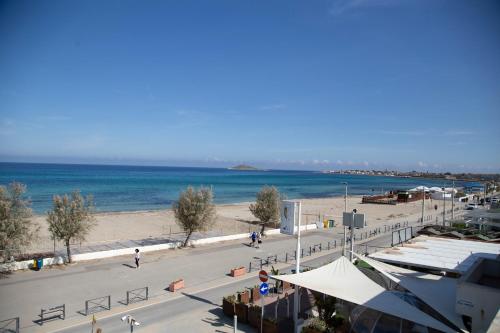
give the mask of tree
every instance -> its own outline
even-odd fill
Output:
[[[53,197],[53,209],[47,213],[48,215],[47,220],[49,224],[49,231],[54,239],[63,241],[66,247],[68,262],[72,262],[70,246],[70,240],[75,240],[84,241],[89,232],[95,224],[93,214],[94,209],[92,196],[83,197],[77,190],[69,196],[65,195],[61,197],[57,195]]]
[[[24,249],[29,246],[36,237],[39,227],[31,220],[32,212],[29,201],[23,198],[26,188],[24,184],[13,182],[6,187],[0,185],[0,257],[7,258],[14,254],[20,253]]]
[[[210,188],[201,187],[197,191],[190,186],[184,192],[180,193],[178,201],[173,203],[173,209],[177,224],[183,229],[186,234],[186,238],[183,244],[185,248],[193,232],[198,231],[205,231],[211,228],[215,221],[216,210],[213,201],[213,194]]]
[[[261,233],[264,234],[264,230],[266,225],[272,223],[277,224],[280,218],[280,202],[282,198],[277,188],[273,186],[264,186],[261,190],[257,195],[256,199],[256,203],[249,206],[250,211],[255,217],[259,219],[262,225]]]

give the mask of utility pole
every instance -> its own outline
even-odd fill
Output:
[[[300,254],[301,256],[300,247],[300,236],[301,214],[301,203],[299,200],[298,205],[298,229],[297,234],[296,257],[296,269],[295,274],[299,274],[300,268]],[[294,331],[295,333],[299,333],[298,330],[298,324],[299,300],[300,302],[299,295],[299,288],[301,288],[297,285],[295,286],[294,297]],[[294,205],[296,204],[298,203],[294,203]]]
[[[346,256],[346,250],[347,232],[347,226],[344,226],[344,234],[343,251],[343,256]],[[343,182],[341,183],[345,185],[345,205],[344,212],[347,212],[347,198],[348,184],[347,182]]]

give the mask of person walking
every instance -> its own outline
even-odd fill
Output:
[[[135,259],[136,269],[140,268],[139,267],[140,256],[139,249],[135,249]]]
[[[260,244],[262,244],[262,235],[259,231],[258,233],[257,238],[257,248],[260,248]]]
[[[251,242],[252,240],[251,245],[253,247],[255,247],[255,243],[257,238],[257,235],[255,231],[253,231],[251,235]]]

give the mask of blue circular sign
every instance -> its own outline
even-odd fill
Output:
[[[267,283],[262,283],[259,288],[260,294],[264,295],[268,294],[269,290],[269,287]]]

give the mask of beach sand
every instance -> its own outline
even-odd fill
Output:
[[[95,214],[95,225],[85,241],[81,245],[103,244],[118,241],[163,237],[181,237],[182,232],[176,223],[172,210],[152,211],[100,213]],[[369,227],[382,226],[404,221],[415,221],[421,217],[421,201],[394,205],[361,204],[361,196],[348,197],[347,210],[352,211],[355,207],[359,213],[364,213]],[[234,204],[217,205],[217,216],[215,224],[211,232],[207,236],[224,235],[249,232],[253,230],[258,230],[259,227],[251,222],[256,220],[248,209],[250,202]],[[313,223],[318,220],[318,215],[334,218],[339,225],[337,229],[341,232],[341,217],[344,210],[344,197],[331,197],[330,198],[302,199],[302,223]],[[32,217],[41,226],[39,238],[32,246],[30,251],[51,251],[54,243],[50,238],[45,214]],[[442,216],[442,202],[426,200],[426,215]],[[59,241],[56,247],[60,248],[62,244]],[[447,201],[447,209],[452,207]],[[433,209],[437,203],[438,211]]]

